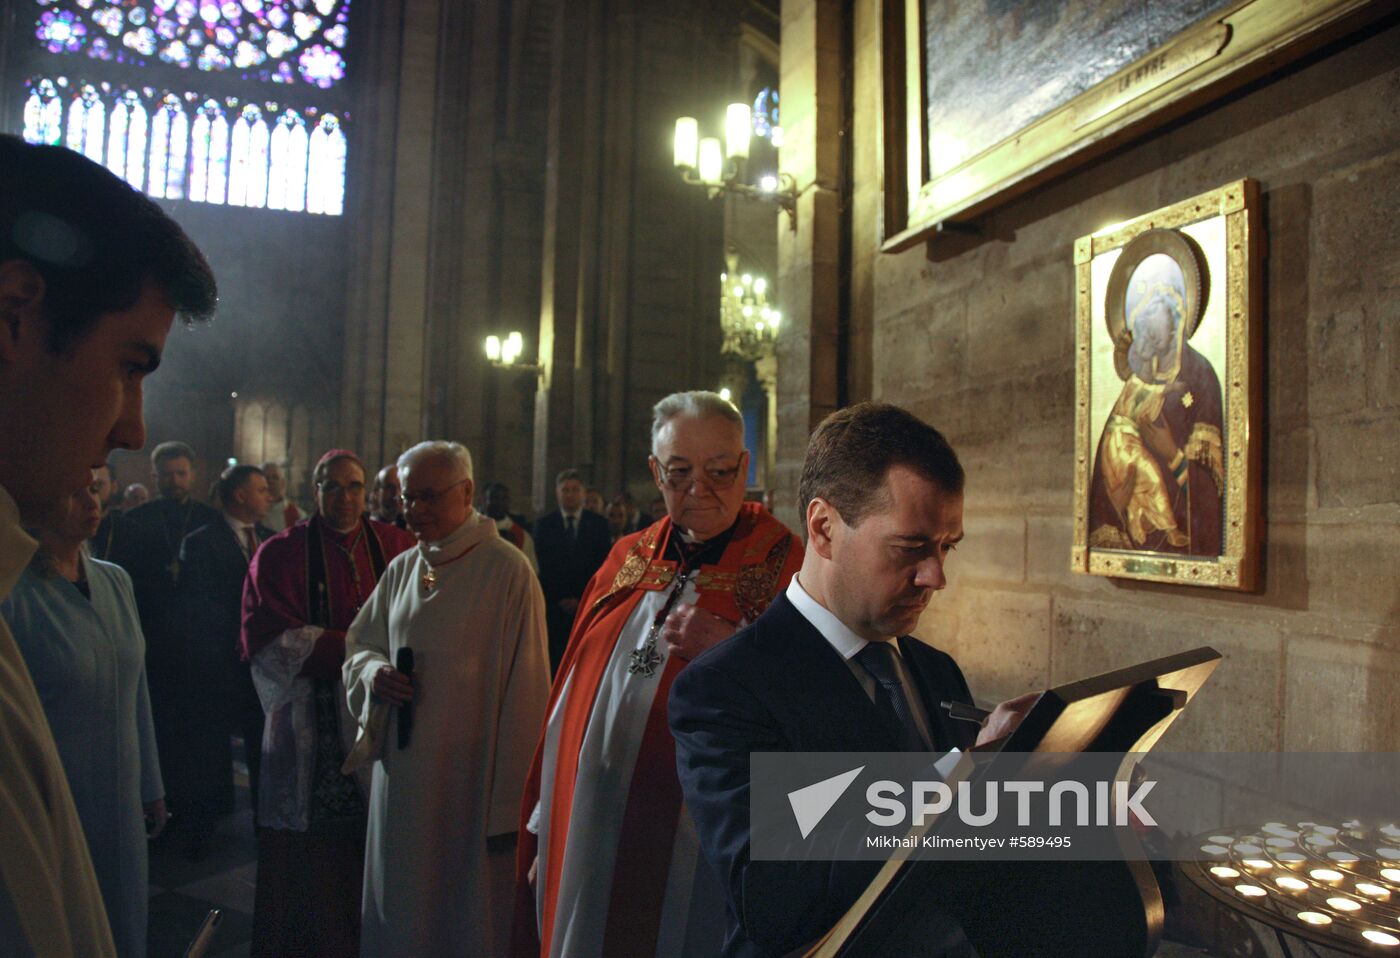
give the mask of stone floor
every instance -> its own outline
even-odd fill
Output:
[[[148,928],[148,958],[181,958],[210,909],[219,908],[223,915],[204,958],[243,958],[249,954],[256,872],[256,850],[246,778],[239,770],[238,813],[223,819],[210,839],[210,854],[200,862],[188,861],[182,853],[182,833],[173,828],[150,846],[150,908]]]

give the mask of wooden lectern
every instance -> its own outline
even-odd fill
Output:
[[[943,951],[931,941],[951,918],[958,922],[981,958],[1149,956],[1156,950],[1164,921],[1163,901],[1149,864],[1138,850],[1116,861],[924,861],[896,854],[836,926],[807,952],[807,958],[933,958]],[[998,750],[1023,762],[1025,753],[1141,753],[1150,749],[1210,676],[1222,656],[1204,647],[1048,690],[1009,737],[978,750]],[[946,779],[951,784],[971,777],[1012,771],[993,761],[980,770],[966,757]],[[938,817],[909,833],[920,836],[938,830]],[[1132,770],[1120,769],[1122,779]]]

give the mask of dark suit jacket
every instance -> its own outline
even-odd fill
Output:
[[[171,598],[170,629],[159,655],[164,683],[156,735],[171,806],[196,817],[225,814],[234,808],[234,786],[230,732],[238,728],[252,692],[247,667],[240,662],[237,651],[241,616],[241,590],[249,563],[222,514],[213,511],[214,519],[189,532],[178,545],[179,577]],[[260,540],[272,534],[268,528],[256,528]]]
[[[726,886],[728,922],[724,954],[730,958],[782,955],[824,934],[859,896],[880,867],[876,862],[751,862],[749,855],[749,762],[751,751],[799,752],[898,751],[898,745],[849,666],[783,594],[777,597],[759,620],[696,659],[679,673],[669,697],[669,722],[676,741],[679,777],[705,855]],[[953,658],[908,636],[898,639],[901,654],[924,703],[936,749],[966,748],[975,742],[976,726],[951,720],[938,704],[945,699],[972,702],[966,681]]]
[[[221,515],[218,520],[189,533],[181,544],[179,594],[187,644],[186,668],[203,689],[219,686],[226,692],[231,716],[250,703],[245,702],[248,691],[238,679],[246,668],[241,668],[239,653],[243,587],[250,563],[235,534]],[[254,529],[259,543],[274,535],[271,529],[258,524]]]
[[[606,518],[585,509],[580,513],[576,538],[571,541],[566,529],[562,512],[555,510],[537,520],[532,531],[540,567],[540,581],[551,614],[560,599],[581,597],[590,579],[606,559],[611,547],[611,540]]]
[[[185,626],[176,577],[172,577],[172,566],[178,559],[183,538],[196,529],[224,520],[220,511],[197,501],[183,504],[163,498],[151,500],[123,514],[135,534],[135,545],[129,554],[117,559],[131,575],[146,645],[146,667],[153,717],[164,771],[169,764],[166,754],[174,747],[166,745],[184,736],[184,711],[190,695],[183,687],[185,679]],[[165,777],[168,793],[175,787],[168,772]]]
[[[138,531],[119,510],[109,508],[97,530],[89,542],[89,547],[94,558],[115,563],[130,571],[130,567],[136,564],[140,549],[138,538]]]
[[[221,513],[209,505],[197,501],[181,504],[161,498],[149,501],[123,515],[135,532],[139,545],[127,570],[131,574],[144,633],[147,640],[147,659],[153,699],[157,697],[156,688],[164,682],[161,667],[167,643],[178,642],[183,627],[177,604],[177,577],[172,577],[171,566],[178,558],[184,536],[204,526],[224,521]]]

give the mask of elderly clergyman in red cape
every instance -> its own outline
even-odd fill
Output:
[[[725,928],[723,887],[703,860],[678,784],[674,743],[667,724],[667,698],[672,681],[689,660],[758,617],[799,568],[804,554],[800,540],[758,504],[743,502],[749,458],[737,409],[713,392],[673,393],[654,407],[651,472],[667,504],[668,515],[643,531],[620,539],[588,587],[551,693],[546,724],[524,794],[518,863],[518,899],[513,951],[517,957],[596,958],[616,955],[682,957],[719,954]]]

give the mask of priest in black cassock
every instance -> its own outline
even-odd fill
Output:
[[[162,442],[150,455],[160,496],[125,513],[140,546],[125,558],[132,578],[146,644],[147,673],[158,749],[164,766],[168,756],[180,755],[187,729],[185,714],[205,691],[189,687],[181,665],[186,637],[178,594],[179,550],[184,537],[196,529],[224,520],[218,510],[193,498],[195,455],[190,446],[181,442]],[[171,828],[189,840],[195,838],[184,825],[192,820],[172,793],[168,804],[172,815]]]

